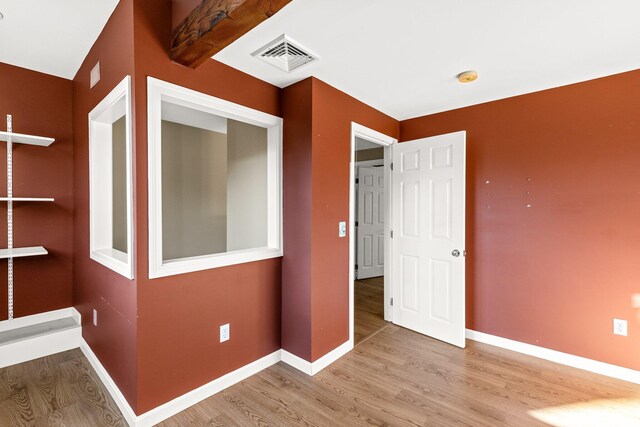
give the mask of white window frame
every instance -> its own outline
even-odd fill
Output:
[[[282,215],[282,142],[283,122],[282,118],[262,112],[202,93],[150,77],[148,77],[148,168],[149,194],[148,198],[149,240],[149,279],[210,269],[279,257],[283,256]],[[267,158],[267,200],[268,228],[267,247],[242,250],[170,260],[163,260],[162,221],[162,133],[162,101],[167,101],[177,105],[266,128],[268,141]]]
[[[90,258],[110,269],[130,279],[134,278],[133,194],[132,179],[132,118],[131,95],[131,77],[127,75],[89,114],[89,135],[90,227]],[[123,98],[125,107],[126,159],[127,241],[127,254],[113,248],[112,231],[113,212],[112,211],[113,197],[104,197],[112,194],[112,176],[111,172],[112,150],[111,128],[99,119],[105,114],[119,114],[114,109]],[[105,162],[109,163],[109,167],[99,166]]]

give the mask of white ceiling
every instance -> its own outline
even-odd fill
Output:
[[[0,0],[0,12],[5,16],[0,21],[0,62],[6,63],[69,79],[73,78],[119,1],[113,0]]]
[[[398,0],[294,0],[284,9],[215,56],[220,61],[278,86],[283,87],[312,75],[380,110],[400,120],[564,85],[640,68],[640,0]],[[322,60],[287,74],[252,57],[250,53],[284,33],[320,56]],[[476,82],[464,85],[457,82],[456,74],[469,69],[476,69],[481,75]]]

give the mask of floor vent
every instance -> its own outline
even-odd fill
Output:
[[[289,72],[293,71],[320,58],[311,53],[306,49],[302,47],[284,34],[253,53],[252,55],[284,71]]]

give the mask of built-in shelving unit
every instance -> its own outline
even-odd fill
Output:
[[[43,146],[50,146],[56,139],[46,137],[34,136],[10,132],[0,132],[0,141],[32,145]]]
[[[46,255],[49,252],[42,246],[18,248],[13,248],[13,202],[53,202],[54,198],[43,198],[13,197],[13,190],[12,180],[13,170],[13,144],[16,143],[47,147],[51,145],[55,140],[52,138],[14,133],[12,125],[12,116],[7,114],[7,132],[0,132],[0,141],[7,142],[7,196],[0,198],[0,201],[7,202],[7,216],[8,248],[4,249],[0,249],[0,259],[8,259],[8,320],[13,320],[14,316],[13,304],[14,288],[13,265],[14,258]]]
[[[22,197],[11,197],[13,198],[5,197],[0,197],[0,201],[4,201],[25,202],[53,202],[55,198],[44,198]]]
[[[31,256],[46,255],[49,253],[44,247],[40,246],[34,247],[17,248],[9,249],[0,249],[0,259],[14,258]]]

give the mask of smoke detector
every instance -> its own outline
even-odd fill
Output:
[[[459,82],[462,83],[470,83],[475,81],[478,77],[478,72],[474,70],[470,70],[460,73],[457,77]]]
[[[260,59],[286,72],[291,72],[303,66],[319,59],[320,58],[284,34],[253,53],[252,56]]]

